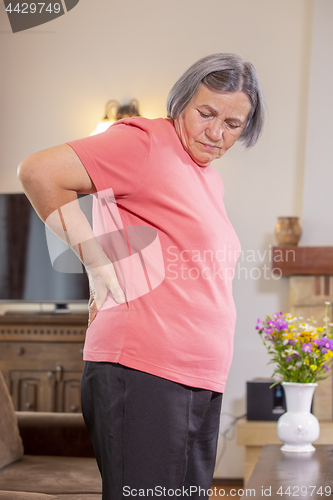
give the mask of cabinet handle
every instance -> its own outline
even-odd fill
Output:
[[[25,404],[25,405],[28,411],[29,410],[33,410],[34,408],[32,403],[28,402]]]
[[[73,412],[77,412],[78,411],[78,407],[75,405],[71,405],[70,409],[72,413]]]
[[[22,347],[18,347],[16,350],[17,354],[20,356],[24,354],[25,353],[25,349]]]
[[[60,382],[62,380],[63,376],[63,372],[64,370],[62,366],[60,365],[59,364],[56,368],[56,378],[57,382]]]

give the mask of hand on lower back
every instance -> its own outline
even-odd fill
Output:
[[[95,318],[97,313],[100,309],[105,301],[109,293],[111,292],[114,299],[117,303],[121,304],[127,302],[123,291],[121,288],[112,262],[109,259],[101,265],[95,262],[94,266],[90,266],[86,267],[89,281],[90,292],[89,309],[89,319],[88,324],[90,325]]]

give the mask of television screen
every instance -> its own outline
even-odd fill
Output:
[[[9,194],[2,193],[0,197],[0,301],[52,302],[59,304],[82,301],[86,302],[89,298],[89,289],[87,276],[79,260],[72,251],[68,250],[71,254],[71,258],[77,259],[76,273],[60,272],[54,269],[52,265],[47,244],[45,226],[35,212],[24,193]],[[84,195],[85,202],[91,198]]]

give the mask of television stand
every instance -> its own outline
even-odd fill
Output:
[[[71,314],[71,311],[67,303],[55,303],[55,308],[53,312],[56,314]]]
[[[0,369],[3,374],[11,394],[15,409],[23,411],[81,412],[80,395],[80,383],[81,375],[84,364],[82,357],[83,348],[88,319],[88,314],[65,314],[45,313],[41,314],[21,313],[13,313],[0,316]]]

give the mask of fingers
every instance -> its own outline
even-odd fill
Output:
[[[88,325],[89,327],[95,318],[97,313],[98,312],[93,312],[89,311]]]
[[[117,279],[115,279],[110,283],[109,288],[112,294],[114,299],[117,303],[121,304],[126,302],[126,299],[123,291],[121,288]]]
[[[124,293],[119,283],[117,275],[114,267],[112,262],[108,260],[108,264],[99,266],[95,265],[93,268],[87,267],[87,269],[90,286],[91,291],[96,300],[97,306],[99,306],[99,300],[96,298],[103,300],[103,303],[106,297],[110,290],[114,299],[117,303],[122,304],[126,302],[126,298]],[[106,291],[106,295],[102,293]],[[102,291],[105,286],[105,289]]]
[[[103,266],[89,271],[88,275],[90,291],[90,297],[88,306],[89,314],[88,326],[93,322],[98,312],[102,306],[110,292],[111,292],[114,299],[118,304],[122,304],[126,302],[126,297],[118,281],[118,279],[112,263],[110,266]]]
[[[107,286],[108,288],[111,292],[115,301],[120,304],[125,303],[126,299],[123,291],[121,287],[120,286],[116,272],[112,263],[111,262],[109,267],[108,265]]]
[[[88,326],[90,326],[90,325],[95,318],[97,314],[98,310],[95,300],[95,299],[92,295],[89,300],[88,307],[89,315],[88,322]]]
[[[91,297],[89,301],[88,308],[89,314],[88,323],[88,327],[92,323],[96,316],[100,308],[97,305],[97,301],[96,303],[97,298]],[[118,288],[120,289],[113,293],[115,300],[120,304],[125,303],[126,301],[124,294],[120,287]],[[115,296],[115,294],[117,296],[117,300]]]

